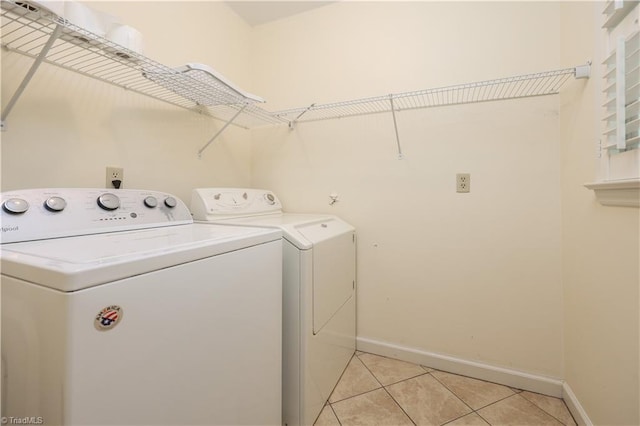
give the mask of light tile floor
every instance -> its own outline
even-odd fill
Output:
[[[465,425],[530,425],[534,426],[551,425],[576,425],[563,400],[432,369],[427,367],[362,352],[356,352],[335,388],[327,404],[316,421],[316,426],[333,425],[448,425],[452,426]]]

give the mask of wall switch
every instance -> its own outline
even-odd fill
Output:
[[[106,180],[105,187],[109,189],[119,189],[123,187],[123,168],[107,166],[106,169]]]
[[[458,193],[466,193],[470,192],[470,174],[466,173],[460,173],[456,174],[456,189]]]

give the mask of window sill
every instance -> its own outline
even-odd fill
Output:
[[[583,185],[587,188],[593,190],[600,204],[607,206],[640,207],[640,178],[634,179],[597,182]]]

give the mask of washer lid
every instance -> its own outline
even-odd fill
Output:
[[[6,244],[1,246],[0,259],[3,274],[66,292],[74,291],[196,260],[280,239],[282,233],[274,229],[192,224],[133,231]]]

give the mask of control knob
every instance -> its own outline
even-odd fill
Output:
[[[264,197],[266,201],[269,205],[274,205],[275,203],[275,198],[273,194],[269,193],[266,193]]]
[[[156,198],[152,196],[149,196],[144,199],[144,205],[149,208],[154,208],[156,207],[158,203]]]
[[[47,199],[44,203],[44,207],[48,210],[52,212],[58,212],[63,211],[67,204],[64,199],[60,197],[55,196]]]
[[[106,193],[99,196],[97,200],[97,203],[100,208],[110,211],[118,209],[120,206],[120,202],[119,197],[114,194],[110,193]]]
[[[172,208],[176,207],[177,203],[176,199],[173,197],[167,197],[164,201],[164,203],[167,207]]]
[[[3,209],[8,213],[13,214],[20,214],[24,213],[28,210],[29,206],[28,202],[26,200],[18,198],[12,198],[5,201],[2,205]]]

